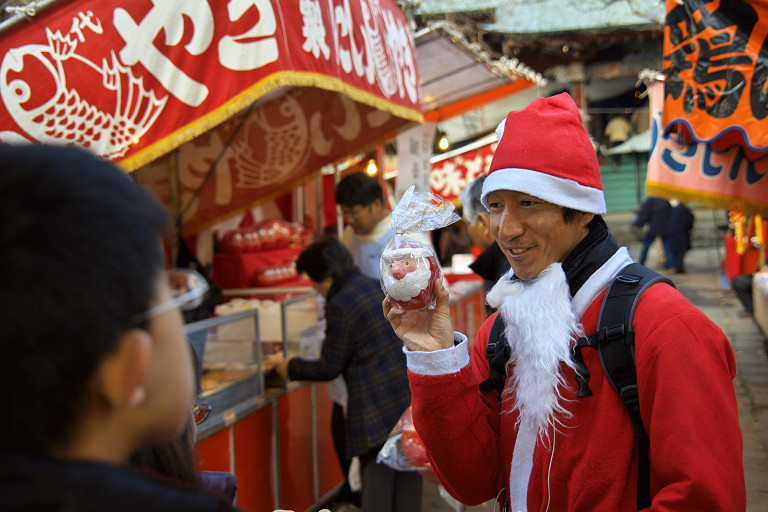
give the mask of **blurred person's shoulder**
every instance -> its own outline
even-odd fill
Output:
[[[15,492],[0,495],[0,510],[10,510],[22,512],[48,512],[63,511],[94,512],[108,510],[118,512],[148,512],[174,510],[183,510],[191,512],[219,511],[224,512],[237,510],[214,495],[160,476],[153,477],[125,468],[97,462],[56,460],[15,455],[0,464],[0,480]]]

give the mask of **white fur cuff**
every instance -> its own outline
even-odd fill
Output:
[[[415,374],[437,376],[457,373],[463,368],[469,364],[468,339],[463,333],[454,332],[454,338],[458,345],[445,349],[428,352],[420,351],[410,351],[404,345],[403,349],[407,358],[407,366],[409,370]]]

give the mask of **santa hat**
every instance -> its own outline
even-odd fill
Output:
[[[498,145],[483,186],[481,201],[488,208],[487,195],[497,190],[510,190],[526,193],[557,205],[589,213],[606,214],[606,207],[598,160],[592,144],[582,124],[578,108],[568,93],[563,93],[547,98],[538,98],[522,111],[511,111],[497,129]]]

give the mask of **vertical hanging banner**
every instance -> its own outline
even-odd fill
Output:
[[[695,0],[666,0],[666,20],[664,32],[664,72],[666,76],[662,126],[665,133],[675,132],[681,140],[712,144],[713,150],[722,151],[734,145],[742,147],[747,158],[755,160],[768,150],[768,12],[768,2],[755,0],[721,0],[717,1]]]
[[[646,180],[646,195],[679,199],[717,208],[728,208],[737,203],[749,212],[768,212],[768,155],[755,160],[750,160],[741,146],[731,146],[721,151],[715,149],[712,144],[679,142],[675,136],[665,135],[662,129],[662,109],[664,105],[664,86],[662,82],[653,82],[648,86],[651,115],[651,147]]]
[[[132,171],[223,123],[279,88],[289,86],[316,88],[343,94],[355,102],[407,121],[422,121],[414,45],[407,17],[392,0],[123,0],[114,3],[95,0],[71,0],[48,7],[29,22],[18,23],[5,31],[0,39],[0,141],[79,145]],[[330,143],[325,137],[314,142],[322,152]],[[347,129],[348,119],[333,122]],[[373,116],[371,124],[383,123]],[[290,118],[291,112],[277,112]]]
[[[396,203],[410,186],[415,186],[415,191],[426,192],[430,190],[430,159],[432,155],[436,123],[425,123],[399,132],[397,136],[398,160],[398,172],[395,184],[394,199]]]

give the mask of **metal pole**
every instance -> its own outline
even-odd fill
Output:
[[[282,495],[280,454],[279,445],[280,441],[279,428],[279,400],[273,401],[272,416],[272,464],[274,503],[274,508],[279,509],[282,504]]]
[[[315,179],[315,224],[317,236],[321,236],[324,232],[325,227],[324,222],[324,216],[323,201],[324,197],[323,188],[323,174],[321,170],[317,175]]]
[[[312,453],[313,477],[313,497],[315,502],[319,501],[320,497],[319,459],[319,439],[318,432],[317,387],[314,381],[311,385],[311,431]]]
[[[336,212],[337,210],[337,235],[340,241],[343,237],[344,223],[344,219],[341,211],[340,206],[337,205]],[[335,167],[334,180],[334,186],[337,186],[340,181],[340,171],[339,169],[340,165],[336,163]]]
[[[42,0],[38,1],[32,2],[25,6],[6,6],[5,11],[10,12],[16,11],[16,14],[0,23],[0,33],[10,29],[11,28],[24,21],[31,21],[34,16],[57,3],[60,0]]]

